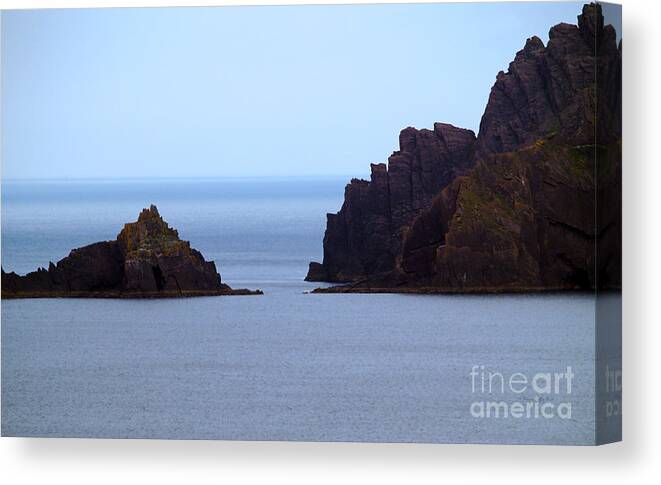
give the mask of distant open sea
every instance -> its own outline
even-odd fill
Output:
[[[98,437],[266,440],[590,444],[594,442],[594,300],[588,296],[574,294],[490,296],[306,294],[318,285],[304,282],[309,260],[321,261],[326,214],[340,209],[346,178],[79,181],[75,182],[2,182],[2,267],[22,274],[65,257],[71,249],[102,240],[114,239],[125,222],[135,221],[141,209],[155,203],[164,219],[219,269],[224,282],[238,288],[263,289],[265,296],[148,300],[40,299],[2,301],[2,434],[7,436]],[[471,404],[486,398],[473,392],[469,374],[474,365],[502,373],[562,372],[570,365],[575,376],[571,396],[550,396],[544,399],[572,402],[572,418],[478,418],[471,415]],[[527,392],[517,396],[505,395],[506,400],[532,401],[535,397]],[[485,396],[500,401],[503,395]]]

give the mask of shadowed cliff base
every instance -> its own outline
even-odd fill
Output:
[[[400,150],[389,157],[388,164],[372,165],[371,181],[354,180],[346,187],[344,204],[338,214],[328,214],[323,263],[311,262],[306,280],[348,283],[340,287],[318,289],[319,293],[356,292],[464,293],[575,291],[621,287],[621,43],[617,45],[615,28],[605,24],[599,4],[585,5],[576,25],[559,24],[551,28],[547,46],[537,37],[529,38],[505,71],[497,74],[476,138],[472,132],[437,122],[433,131],[407,128],[400,134]]]
[[[500,287],[445,288],[423,286],[417,287],[360,286],[360,285],[349,284],[315,289],[309,293],[319,294],[323,293],[334,294],[350,293],[371,294],[425,294],[432,295],[437,294],[441,295],[464,294],[484,295],[495,294],[506,294],[563,293],[570,291],[576,293],[594,294],[595,290],[590,290],[579,288],[528,287],[514,287],[510,288]],[[613,292],[619,293],[619,290],[614,289]]]
[[[162,298],[227,295],[255,295],[262,294],[261,290],[233,289],[222,282],[214,262],[205,260],[200,252],[190,247],[190,243],[180,239],[177,231],[169,226],[161,217],[155,205],[141,212],[136,222],[126,224],[115,240],[100,242],[72,250],[70,254],[56,264],[50,263],[48,269],[41,268],[24,276],[2,271],[2,298]]]

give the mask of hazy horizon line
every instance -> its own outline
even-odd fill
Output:
[[[342,179],[365,178],[369,179],[369,173],[357,175],[347,174],[325,174],[303,175],[299,174],[291,175],[287,174],[283,175],[219,175],[197,176],[112,176],[86,177],[46,177],[42,178],[26,177],[1,177],[1,183],[32,182],[83,182],[106,181],[164,181],[193,181],[216,180],[262,180],[271,179],[275,180],[294,179]]]

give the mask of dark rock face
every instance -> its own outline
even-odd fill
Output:
[[[220,277],[213,262],[207,262],[199,252],[191,248],[189,242],[180,240],[177,231],[171,228],[160,216],[155,206],[141,212],[137,222],[126,224],[117,238],[124,255],[124,264],[123,287],[128,291],[146,292],[165,291],[217,290],[223,288]]]
[[[149,209],[144,209],[136,222],[126,224],[115,241],[98,242],[82,248],[72,250],[70,254],[56,264],[50,263],[48,270],[41,268],[24,276],[2,271],[2,297],[59,296],[128,297],[188,296],[226,294],[249,294],[248,290],[234,290],[222,283],[214,262],[205,261],[201,253],[190,247],[190,243],[179,239],[178,233],[162,219],[156,207],[152,205]]]
[[[324,264],[312,263],[306,279],[310,281],[356,281],[386,273],[394,269],[397,257],[401,250],[402,232],[421,211],[430,207],[432,198],[459,175],[464,174],[471,168],[475,137],[473,131],[457,128],[449,124],[436,123],[433,130],[407,128],[402,131],[399,138],[400,149],[389,157],[387,169],[385,164],[371,164],[371,181],[353,179],[345,190],[345,201],[338,214],[327,214],[327,227],[324,239]]]
[[[621,55],[612,26],[604,26],[600,6],[585,5],[576,25],[560,24],[551,29],[547,47],[536,37],[529,39],[510,65],[507,73],[499,73],[490,94],[477,139],[464,166],[473,166],[472,170],[444,179],[436,193],[424,192],[426,203],[416,211],[410,211],[393,237],[402,239],[389,245],[392,268],[387,274],[368,275],[361,281],[351,277],[355,288],[432,288],[451,291],[509,291],[617,287],[621,285]],[[345,267],[329,269],[325,257],[334,250],[325,246],[336,240],[328,235],[337,229],[329,223],[324,243],[324,267],[331,278]],[[352,220],[345,220],[344,231],[360,234],[361,229],[350,227]]]
[[[586,153],[574,152],[569,148],[542,141],[532,147],[492,156],[488,165],[480,163],[468,177],[456,181],[452,191],[445,191],[434,201],[433,209],[415,221],[405,242],[401,263],[402,279],[410,284],[439,287],[476,289],[485,288],[574,289],[594,287],[595,228],[594,223],[594,167],[590,149]],[[416,271],[416,267],[424,267],[426,272]]]

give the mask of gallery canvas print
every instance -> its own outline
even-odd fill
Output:
[[[2,131],[1,430],[3,437],[50,437],[372,442],[596,445],[620,441],[622,417],[621,322],[621,254],[622,52],[621,7],[615,4],[566,2],[472,3],[2,10]]]

